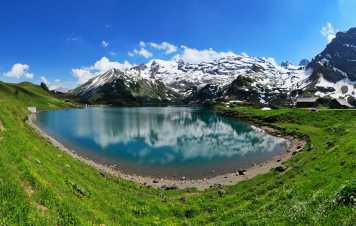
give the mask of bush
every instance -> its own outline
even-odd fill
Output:
[[[45,82],[40,82],[42,83],[40,84],[41,88],[45,90],[45,91],[49,91],[49,89],[47,85],[48,84],[43,83]]]
[[[354,180],[343,186],[342,187],[338,193],[337,192],[336,198],[335,200],[337,204],[342,205],[355,205],[356,203],[356,180]]]

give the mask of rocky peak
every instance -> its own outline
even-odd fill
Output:
[[[281,63],[281,66],[287,68],[290,64],[288,60],[284,61]]]
[[[140,64],[131,68],[132,70],[141,71],[145,70],[147,68],[146,64]]]
[[[321,74],[328,82],[337,82],[343,79],[348,79],[352,81],[356,81],[356,28],[352,28],[346,32],[338,32],[335,38],[328,45],[324,51],[315,57],[308,67],[313,69],[314,71],[312,79],[317,79]]]
[[[267,58],[262,58],[241,55],[237,56],[224,57],[214,60],[197,63],[192,63],[175,60],[168,61],[156,59],[151,61],[144,65],[139,65],[132,68],[112,77],[105,73],[94,78],[78,88],[76,93],[89,99],[99,93],[104,96],[115,91],[121,95],[124,89],[133,96],[137,95],[144,96],[151,95],[150,89],[160,91],[163,95],[154,95],[164,99],[168,98],[172,101],[182,100],[189,102],[206,102],[218,99],[223,98],[227,95],[246,100],[250,100],[256,103],[265,103],[267,98],[271,95],[275,96],[281,93],[289,93],[304,77],[304,71],[299,68],[288,63],[288,67],[282,67]],[[250,83],[239,88],[241,78],[249,78]],[[254,95],[250,99],[248,95]],[[243,91],[244,95],[238,93]]]
[[[303,66],[303,67],[307,66],[310,62],[308,59],[303,59],[299,62],[299,66]]]
[[[155,76],[159,70],[160,66],[156,61],[152,61],[150,68],[150,75],[151,75],[150,77],[151,79],[155,79]]]

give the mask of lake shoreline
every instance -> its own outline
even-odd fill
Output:
[[[88,158],[82,156],[73,150],[67,147],[57,140],[48,134],[35,124],[33,120],[36,114],[30,114],[28,117],[27,124],[37,131],[39,134],[53,145],[62,151],[69,154],[73,158],[81,161],[90,166],[95,168],[101,172],[124,179],[135,182],[144,186],[148,186],[156,188],[171,189],[178,189],[195,188],[199,190],[204,190],[216,186],[234,185],[242,181],[248,180],[258,175],[267,173],[274,168],[280,167],[296,153],[304,149],[306,141],[294,136],[288,135],[284,135],[274,128],[266,126],[259,126],[252,122],[253,125],[262,129],[269,134],[287,139],[290,143],[287,151],[270,159],[243,169],[239,169],[238,171],[219,175],[208,178],[200,179],[193,179],[193,180],[184,178],[176,179],[154,178],[155,177],[132,175],[124,173],[117,167],[119,166],[102,164]]]

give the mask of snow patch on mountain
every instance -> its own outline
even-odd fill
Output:
[[[314,95],[321,97],[331,97],[337,99],[345,99],[350,96],[355,97],[356,97],[355,89],[356,85],[356,81],[351,81],[347,78],[341,80],[336,82],[337,83],[330,82],[328,81],[321,75],[318,81],[315,86],[315,87],[320,88],[325,88],[325,90],[330,90],[329,92],[325,92],[317,91]]]
[[[276,64],[272,60],[264,58],[257,58],[239,55],[240,56],[232,56],[221,58],[217,60],[195,64],[187,63],[179,61],[152,60],[142,67],[136,67],[127,71],[127,75],[132,78],[139,77],[150,80],[160,80],[168,87],[184,95],[186,90],[191,86],[195,86],[201,88],[208,84],[220,87],[221,88],[228,85],[239,76],[248,76],[255,79],[256,83],[272,88],[278,87],[279,88],[289,90],[297,86],[300,81],[306,78],[304,70],[297,66],[291,65],[287,67],[282,67]]]
[[[188,63],[179,59],[167,61],[158,59],[152,60],[145,64],[134,66],[126,70],[112,69],[98,76],[93,78],[81,86],[74,90],[80,96],[92,93],[99,88],[109,83],[113,83],[119,79],[123,81],[127,87],[133,86],[141,81],[151,84],[164,84],[165,87],[175,93],[183,99],[199,92],[205,88],[204,92],[213,93],[210,98],[222,97],[233,81],[240,77],[248,77],[252,82],[248,88],[243,88],[246,93],[249,89],[258,90],[255,92],[260,92],[259,99],[259,103],[266,103],[264,97],[276,94],[286,93],[288,95],[294,90],[300,88],[308,78],[309,74],[305,72],[304,67],[287,64],[280,66],[271,58],[262,58],[252,57],[245,55],[238,55],[234,56],[227,56],[214,60],[197,63]],[[170,99],[175,97],[169,96]]]

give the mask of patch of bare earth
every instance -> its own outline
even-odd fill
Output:
[[[2,138],[1,134],[5,129],[1,121],[0,122],[0,140],[1,142]]]
[[[1,121],[0,122],[0,132],[4,131],[4,127]]]
[[[31,185],[25,182],[23,185],[24,189],[24,190],[28,196],[31,201],[32,201],[32,196],[34,192],[34,191]],[[38,210],[42,212],[46,212],[48,209],[48,208],[36,202],[35,201],[34,205]]]

